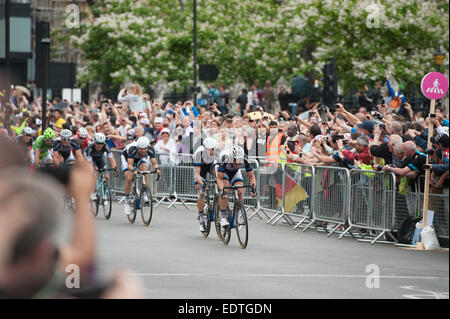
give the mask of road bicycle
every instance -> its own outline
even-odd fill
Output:
[[[130,195],[133,205],[133,209],[131,213],[127,217],[130,223],[133,224],[136,218],[137,212],[139,209],[141,213],[142,220],[145,226],[149,226],[152,218],[153,210],[153,197],[151,191],[146,184],[146,179],[143,177],[148,174],[157,174],[157,170],[151,171],[142,171],[138,170],[135,177],[134,177]],[[159,175],[157,175],[156,181],[160,180],[159,179]]]
[[[92,207],[94,215],[95,216],[99,215],[98,214],[99,207],[102,206],[103,213],[106,219],[110,219],[112,210],[112,201],[111,190],[106,179],[106,174],[110,171],[116,171],[113,169],[95,169],[98,173],[96,183],[96,193],[95,191],[96,196],[95,200],[92,200]]]
[[[211,227],[211,223],[214,222],[214,209],[217,205],[216,204],[218,201],[218,196],[216,196],[217,192],[216,185],[216,180],[206,180],[204,185],[206,189],[205,188],[206,193],[205,198],[205,205],[203,219],[205,221],[204,225],[205,231],[201,233],[206,239],[210,232]]]
[[[227,204],[227,209],[226,218],[229,224],[228,226],[222,227],[220,223],[219,208],[218,194],[216,194],[216,198],[214,202],[214,218],[216,230],[219,239],[226,245],[228,244],[231,237],[231,229],[235,228],[239,244],[240,244],[241,248],[246,249],[248,242],[248,221],[246,211],[243,203],[238,201],[238,197],[237,190],[241,188],[251,188],[253,193],[255,193],[254,187],[250,185],[239,185],[235,186],[230,186],[224,187],[224,190],[229,189],[233,191],[229,193],[234,195],[234,199],[233,209],[232,212]]]

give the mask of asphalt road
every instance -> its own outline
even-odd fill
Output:
[[[180,299],[221,298],[227,299],[262,298],[302,298],[317,298],[321,299],[340,298],[449,298],[449,261],[448,252],[407,251],[389,244],[378,244],[372,245],[349,238],[338,239],[336,234],[328,238],[326,234],[311,230],[304,232],[298,229],[294,231],[287,225],[280,222],[275,226],[267,225],[264,220],[253,218],[250,223],[248,248],[241,250],[234,231],[227,247],[218,240],[214,228],[206,240],[198,230],[197,213],[194,205],[188,210],[181,205],[167,210],[167,205],[158,206],[149,227],[144,227],[138,214],[134,225],[128,222],[122,206],[115,202],[111,219],[107,221],[100,213],[97,218],[98,238],[98,259],[99,275],[107,277],[114,269],[128,268],[144,286],[146,298]],[[61,240],[71,238],[71,214],[63,212],[57,238]],[[376,275],[379,270],[379,279],[367,276]]]

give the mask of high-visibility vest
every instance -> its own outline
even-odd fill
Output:
[[[267,146],[266,159],[269,163],[267,165],[278,166],[278,160],[280,156],[281,150],[280,148],[282,136],[284,136],[280,133],[278,133],[272,141],[270,134],[267,140]]]
[[[281,151],[280,149],[280,154],[279,156],[278,163],[282,164],[286,164],[287,162],[287,158],[285,154],[286,153],[281,152]],[[287,138],[283,146],[287,147],[287,140],[288,142]]]

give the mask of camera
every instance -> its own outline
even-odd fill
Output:
[[[436,114],[432,113],[430,113],[429,116],[431,118],[436,118]]]
[[[382,171],[383,167],[385,166],[382,165],[377,165],[376,170],[377,171]]]
[[[381,120],[383,117],[380,113],[376,112],[373,114],[373,117],[379,120]]]
[[[317,110],[320,112],[326,112],[326,110],[327,106],[322,104],[323,105],[319,106]]]

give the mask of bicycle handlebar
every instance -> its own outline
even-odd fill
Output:
[[[101,173],[111,171],[117,171],[117,167],[116,169],[96,169],[97,172]]]
[[[226,186],[223,188],[224,190],[227,189],[231,189],[236,190],[240,188],[250,188],[255,189],[255,187],[251,185],[239,185],[235,186]]]
[[[138,170],[137,173],[138,174],[142,175],[151,174],[157,174],[157,177],[156,180],[157,182],[159,179],[159,173],[158,175],[157,172],[157,170],[149,171],[144,171]]]

